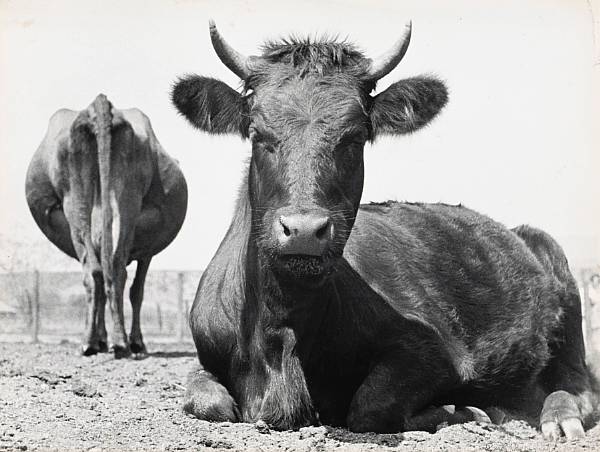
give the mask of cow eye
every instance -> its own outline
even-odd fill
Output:
[[[262,141],[258,141],[253,143],[253,147],[257,150],[262,152],[275,153],[275,146],[268,142]]]
[[[259,151],[265,152],[274,153],[276,149],[276,143],[274,139],[270,135],[266,135],[259,132],[255,130],[250,130],[250,138],[252,142],[253,149]]]
[[[357,163],[362,157],[362,152],[364,141],[360,135],[353,135],[351,136],[346,136],[341,139],[335,149],[335,154],[338,167],[342,172],[352,172],[356,167]]]

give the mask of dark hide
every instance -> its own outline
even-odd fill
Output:
[[[383,92],[375,97],[371,117],[374,135],[409,133],[417,130],[430,122],[437,114],[447,101],[447,96],[443,83],[433,78],[420,78],[408,79],[395,83]]]
[[[362,80],[368,65],[367,58],[351,44],[332,41],[317,41],[290,39],[279,42],[265,44],[262,57],[269,63],[258,67],[244,85],[246,95],[242,95],[221,81],[196,75],[185,76],[175,83],[172,92],[172,101],[182,115],[197,128],[210,133],[238,133],[247,138],[250,122],[249,111],[255,99],[251,91],[268,89],[273,90],[282,89],[286,82],[297,77],[306,79],[317,73],[323,94],[331,94],[326,85],[339,85],[345,89],[344,94],[354,97],[364,111],[370,113],[372,125],[369,138],[374,139],[377,134],[402,134],[415,131],[430,122],[444,106],[448,99],[446,88],[442,82],[431,76],[416,77],[396,82],[385,91],[371,98],[368,94],[376,87],[374,82]],[[346,89],[354,86],[358,92]]]
[[[346,426],[355,431],[395,432],[410,429],[435,429],[436,423],[465,420],[443,411],[423,411],[432,404],[495,405],[542,415],[547,429],[562,428],[567,437],[577,437],[583,432],[562,422],[569,417],[581,422],[590,414],[591,387],[583,357],[577,293],[565,278],[570,274],[561,249],[542,236],[540,247],[533,248],[530,240],[467,208],[440,204],[385,203],[360,206],[363,178],[363,145],[380,134],[406,134],[426,125],[447,102],[446,87],[436,79],[421,76],[396,83],[375,97],[369,95],[375,84],[363,77],[369,62],[349,43],[294,41],[268,45],[245,83],[246,96],[231,94],[224,86],[202,78],[188,78],[179,83],[196,86],[174,87],[173,102],[195,126],[210,132],[238,131],[243,120],[235,116],[248,109],[248,130],[253,152],[230,229],[203,275],[190,315],[190,325],[203,370],[191,373],[185,408],[198,417],[248,421],[262,420],[279,429],[296,428],[317,422]],[[290,239],[309,244],[309,253],[285,254]],[[210,118],[230,118],[213,131]],[[215,100],[215,104],[194,105],[193,97]],[[324,224],[323,228],[307,231],[307,224]],[[571,375],[578,374],[577,387],[568,382]],[[230,95],[233,105],[221,103]],[[559,270],[545,261],[559,262]],[[559,413],[550,421],[545,413]]]
[[[221,81],[210,78],[193,75],[180,79],[173,88],[172,97],[174,103],[181,114],[189,118],[190,122],[200,129],[216,134],[237,133],[247,137],[247,122],[244,117],[246,111],[244,99],[239,93]]]

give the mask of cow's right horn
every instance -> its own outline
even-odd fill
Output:
[[[393,70],[403,58],[408,48],[410,41],[412,27],[412,23],[409,21],[405,26],[404,32],[402,36],[388,52],[373,60],[366,76],[367,79],[375,81],[379,80]]]
[[[250,63],[257,58],[255,57],[248,57],[238,52],[229,45],[224,39],[219,32],[214,21],[210,19],[209,23],[209,27],[212,44],[219,58],[223,63],[226,66],[239,77],[244,80],[251,74]]]

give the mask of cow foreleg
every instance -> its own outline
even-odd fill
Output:
[[[192,415],[202,420],[217,422],[235,422],[239,420],[240,416],[236,402],[224,386],[220,384],[214,376],[200,367],[196,365],[188,376],[186,393],[184,397],[183,410],[187,413]]]
[[[140,314],[144,291],[145,280],[151,259],[151,257],[139,259],[137,262],[136,274],[129,293],[132,310],[132,322],[130,336],[130,345],[132,353],[140,354],[138,353],[146,354],[146,349],[141,331]]]

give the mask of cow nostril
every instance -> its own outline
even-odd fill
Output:
[[[324,225],[316,231],[316,237],[320,240],[324,238],[325,238],[326,235],[329,227],[329,221],[326,221]]]
[[[279,221],[281,225],[283,228],[283,232],[286,237],[288,237],[291,235],[291,231],[290,230],[285,224],[281,218],[280,217]]]

